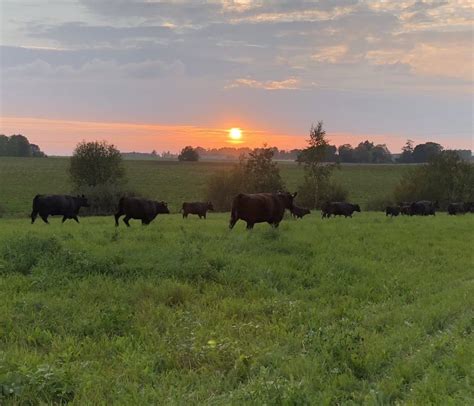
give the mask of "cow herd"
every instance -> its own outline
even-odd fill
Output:
[[[239,194],[233,199],[229,226],[231,230],[239,220],[245,221],[248,229],[252,229],[256,223],[267,223],[276,229],[284,216],[285,210],[289,210],[295,218],[301,218],[310,213],[309,209],[298,207],[294,202],[297,193],[279,192],[273,193]],[[52,215],[62,215],[62,223],[68,219],[72,219],[79,223],[78,214],[81,207],[89,207],[88,199],[84,196],[56,195],[36,195],[33,200],[33,209],[31,215],[31,223],[33,224],[39,215],[44,222],[48,224],[48,217]],[[123,221],[128,228],[130,219],[141,220],[143,225],[148,225],[155,219],[158,214],[170,214],[167,203],[163,201],[156,201],[135,197],[123,197],[119,200],[117,212],[115,214],[115,225],[119,226],[119,219],[124,216]],[[418,215],[424,216],[435,215],[439,203],[426,200],[412,202],[403,202],[396,206],[388,206],[385,210],[386,216],[396,216],[400,214],[409,216]],[[345,202],[329,202],[322,205],[321,213],[323,218],[334,216],[352,217],[353,213],[362,211],[359,205]],[[197,215],[201,218],[206,218],[207,212],[214,209],[211,202],[184,202],[181,211],[183,218],[187,218],[189,214]],[[463,214],[469,212],[474,213],[474,202],[466,203],[450,203],[446,209],[449,215]]]
[[[422,201],[410,202],[403,202],[396,206],[387,206],[385,210],[386,216],[390,216],[392,217],[400,215],[398,214],[411,216],[416,215],[426,216],[431,215],[435,215],[439,205],[437,201],[420,200]],[[456,203],[450,203],[447,207],[447,212],[449,215],[464,214],[469,212],[474,214],[474,202],[458,202]]]

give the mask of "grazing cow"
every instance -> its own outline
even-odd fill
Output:
[[[206,218],[206,214],[208,210],[212,211],[214,210],[213,206],[211,202],[193,202],[189,203],[185,201],[182,205],[182,210],[181,208],[183,218],[187,218],[189,214],[193,214],[198,215],[200,219],[204,217],[205,218]]]
[[[132,197],[122,197],[119,202],[119,206],[118,211],[115,215],[115,226],[119,225],[118,221],[121,216],[125,215],[123,222],[130,228],[129,219],[138,219],[142,221],[142,225],[148,225],[153,221],[158,214],[168,214],[170,213],[166,202],[161,201],[161,202]]]
[[[247,229],[253,229],[255,223],[267,222],[276,229],[283,218],[285,209],[292,210],[293,206],[293,200],[297,193],[292,194],[288,192],[279,192],[275,193],[240,194],[235,197],[232,204],[231,217],[229,227],[231,230],[239,219],[247,222]]]
[[[305,208],[302,208],[295,205],[293,205],[293,207],[291,210],[292,215],[297,219],[298,218],[302,218],[306,215],[307,215],[311,213],[309,209]]]
[[[360,207],[358,204],[354,204],[342,202],[328,202],[323,205],[322,210],[322,218],[330,218],[332,214],[334,216],[343,215],[347,218],[348,217],[352,217],[352,215],[355,211],[360,212]]]
[[[435,210],[438,206],[438,205],[437,201],[434,202],[426,200],[422,200],[422,201],[413,202],[411,205],[411,210],[413,215],[420,215],[424,216],[431,215],[435,216]]]
[[[63,215],[62,222],[63,223],[68,219],[74,219],[78,224],[79,221],[77,216],[80,208],[83,207],[89,207],[88,200],[84,195],[80,196],[60,195],[36,195],[33,200],[33,209],[31,215],[31,225],[35,222],[38,214],[45,223],[49,224],[48,220],[48,216],[53,215]]]
[[[459,202],[457,203],[450,203],[447,208],[447,211],[449,215],[464,214],[467,212],[465,203]]]
[[[385,210],[386,216],[390,216],[388,215],[392,216],[390,217],[397,216],[400,214],[400,207],[396,206],[387,206]]]

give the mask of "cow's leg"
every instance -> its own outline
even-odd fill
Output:
[[[129,221],[131,217],[130,218],[127,214],[123,219],[123,220],[127,227],[130,227]]]
[[[64,215],[62,219],[62,223],[64,223],[67,219],[68,217]]]
[[[252,230],[254,226],[254,223],[248,222],[247,223],[247,230]]]
[[[48,224],[49,224],[48,219],[48,215],[44,215],[40,214],[40,216],[45,223]]]
[[[115,225],[118,226],[119,226],[119,218],[125,213],[123,213],[120,211],[118,212],[114,215],[115,219]]]
[[[71,218],[73,219],[77,222],[75,223],[79,223],[79,219],[78,219],[77,215],[75,215]]]
[[[188,218],[187,217],[183,211],[182,216],[183,220],[184,218]]]
[[[279,222],[274,222],[276,223],[273,223],[272,227],[273,225],[273,228],[278,228],[279,226]]]
[[[229,225],[229,228],[232,229],[233,229],[233,228],[238,220],[238,218],[233,216],[232,214],[231,217]]]
[[[206,219],[206,213],[203,214],[204,219]]]
[[[35,224],[34,223],[38,214],[38,212],[34,210],[33,210],[31,214],[31,224]]]

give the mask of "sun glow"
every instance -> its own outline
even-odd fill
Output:
[[[229,138],[234,141],[238,141],[241,140],[242,136],[242,130],[239,128],[231,128],[229,131]]]

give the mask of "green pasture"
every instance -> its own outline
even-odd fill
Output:
[[[401,404],[472,405],[474,401],[474,262],[473,245],[474,215],[387,218],[381,213],[362,213],[350,218],[321,219],[316,213],[297,221],[287,218],[276,231],[264,223],[248,233],[243,223],[228,231],[228,214],[210,214],[207,220],[161,214],[148,228],[135,221],[131,228],[113,226],[113,217],[81,218],[81,224],[54,218],[49,226],[40,221],[31,226],[27,219],[0,219],[0,404],[156,405],[274,405]],[[201,163],[191,166],[151,162],[127,162],[133,184],[140,190],[167,197],[173,202],[198,196],[208,174],[226,165]],[[23,165],[2,159],[2,204],[21,215],[27,208],[23,201],[38,191],[67,192],[66,160],[32,160]],[[343,168],[338,175],[353,187],[354,197],[367,195],[364,181],[370,176],[374,189],[387,182],[384,168]],[[286,166],[283,172],[290,185],[300,176],[297,167]],[[17,164],[22,168],[4,177],[4,170]],[[176,188],[178,178],[188,186]]]

